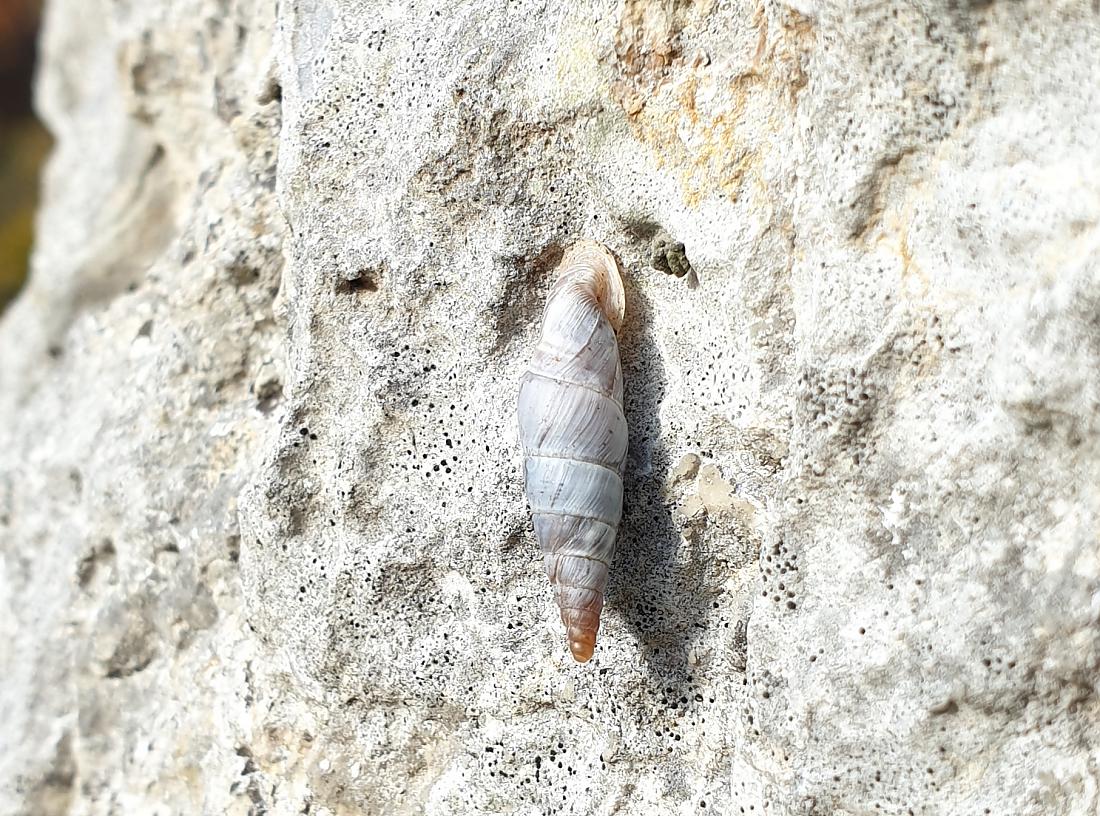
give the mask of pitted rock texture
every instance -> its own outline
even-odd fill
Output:
[[[1100,10],[1085,2],[793,2],[369,3],[346,0],[50,1],[38,101],[55,138],[30,286],[0,322],[0,814],[321,814],[1096,814],[1100,794]],[[630,439],[623,522],[595,659],[578,666],[566,649],[524,501],[514,405],[556,262],[578,236],[611,246],[626,268],[627,316],[621,339]]]

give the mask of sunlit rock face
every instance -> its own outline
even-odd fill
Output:
[[[377,814],[1095,814],[1100,737],[1100,147],[1100,19],[1091,2],[751,3],[728,2],[440,3],[50,0],[43,38],[37,104],[54,135],[30,283],[0,324],[0,814]],[[625,272],[626,316],[619,336],[629,437],[621,524],[595,654],[585,665],[570,657],[525,502],[515,403],[556,265],[578,237],[612,249]]]

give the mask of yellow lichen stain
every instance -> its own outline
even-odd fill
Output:
[[[625,4],[616,46],[620,78],[612,86],[612,92],[640,142],[650,149],[658,167],[678,168],[685,202],[694,207],[715,193],[736,201],[742,194],[746,180],[761,176],[763,162],[774,141],[789,127],[798,93],[807,81],[801,65],[813,37],[810,21],[794,12],[784,13],[774,40],[770,40],[767,18],[761,7],[752,20],[759,30],[752,55],[746,66],[730,76],[731,61],[714,66],[706,53],[685,51],[684,36],[711,11],[713,4],[674,3],[669,5],[634,0]]]
[[[885,211],[880,220],[880,233],[876,242],[895,254],[900,263],[900,276],[906,296],[916,300],[924,300],[931,290],[931,281],[914,257],[909,241],[909,228],[914,216],[914,203],[911,197],[907,197],[897,209],[892,208]]]
[[[627,100],[627,111],[634,110],[631,123],[638,139],[650,148],[659,167],[679,167],[680,182],[687,203],[695,205],[716,191],[734,200],[739,197],[744,178],[760,164],[761,152],[746,137],[746,129],[742,125],[749,104],[745,92],[725,93],[725,89],[714,87],[714,78],[694,71],[682,77],[673,85],[665,88],[643,105],[636,95]],[[718,94],[724,97],[722,104],[701,106],[698,97],[702,91],[712,99]],[[751,83],[737,83],[743,89]]]
[[[797,99],[798,95],[808,82],[808,78],[802,66],[804,56],[808,55],[814,48],[816,39],[815,30],[811,19],[793,9],[787,8],[780,15],[780,32],[770,53],[771,62],[782,77],[782,83],[786,86],[792,105]],[[767,23],[761,7],[759,17],[762,36],[766,40],[767,30]]]
[[[615,48],[620,67],[627,76],[652,81],[659,78],[659,74],[668,68],[680,54],[680,33],[709,16],[714,7],[714,0],[625,0],[615,41]]]

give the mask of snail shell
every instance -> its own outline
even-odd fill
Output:
[[[545,564],[567,632],[570,650],[577,661],[586,662],[593,653],[622,506],[623,486],[622,477],[629,438],[622,403],[622,375],[616,336],[625,312],[625,296],[617,262],[605,248],[593,241],[581,241],[570,248],[563,258],[544,310],[541,336],[529,368],[521,380],[518,403],[519,433],[525,459],[525,486]]]

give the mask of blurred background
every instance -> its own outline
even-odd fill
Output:
[[[49,135],[33,115],[31,107],[31,91],[36,51],[36,40],[42,0],[0,0],[0,312],[4,309],[20,288],[26,276],[28,259],[33,237],[34,214],[37,203],[39,170],[49,148]]]

